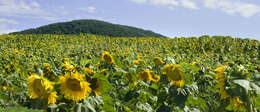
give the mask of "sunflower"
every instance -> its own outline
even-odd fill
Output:
[[[79,75],[78,72],[73,73],[73,72],[69,73],[65,73],[65,75],[64,76],[60,76],[59,81],[61,93],[65,98],[70,100],[79,101],[86,98],[91,92],[90,83],[89,83],[86,81],[84,81],[84,75]]]
[[[114,60],[112,56],[109,52],[106,51],[102,53],[102,61],[107,62],[105,63],[111,64],[115,61]]]
[[[35,99],[39,97],[42,98],[46,98],[48,96],[48,92],[52,90],[53,88],[53,84],[55,84],[49,81],[43,77],[39,77],[41,76],[34,74],[30,76],[27,81],[28,85],[28,89],[30,96],[30,98]]]
[[[84,67],[84,68],[81,69],[89,74],[87,75],[93,76],[96,72],[89,68]]]
[[[138,77],[140,80],[145,81],[143,80],[148,80],[152,79],[151,76],[151,71],[149,70],[144,70],[146,71],[139,72]]]
[[[70,71],[75,71],[76,69],[76,65],[74,65],[70,63],[68,58],[66,58],[64,59],[63,60],[62,66],[65,70]]]
[[[134,84],[134,86],[136,86],[136,82],[133,76],[129,73],[124,73],[124,76],[127,77],[128,80]]]
[[[229,96],[225,89],[225,84],[226,78],[225,77],[224,70],[228,67],[226,66],[221,66],[216,69],[214,70],[217,72],[216,75],[216,80],[218,80],[218,83],[216,84],[216,88],[218,88],[221,90],[219,92],[221,99],[225,99],[229,97]]]
[[[46,63],[43,63],[43,66],[44,68],[49,70],[50,68],[50,64]]]
[[[162,59],[158,57],[157,57],[153,59],[153,61],[155,64],[155,65],[159,66],[163,64],[164,63]]]
[[[51,92],[48,96],[48,104],[55,104],[56,103],[56,99],[58,96],[57,97],[57,92]]]
[[[150,73],[153,74],[151,76],[151,80],[156,83],[159,82],[160,78],[160,76],[154,73],[154,72]]]
[[[184,74],[183,70],[178,66],[180,65],[174,64],[168,64],[164,66],[162,72],[163,75],[167,75],[172,84],[177,86],[182,87],[184,84]]]
[[[97,78],[92,78],[94,79],[91,79],[90,83],[92,84],[90,86],[91,88],[95,94],[96,95],[100,95],[101,94],[102,86],[101,80]]]
[[[245,110],[245,103],[242,101],[241,100],[239,97],[233,97],[235,98],[230,98],[230,105],[233,105],[231,106],[236,108],[234,109],[240,111],[241,110]]]

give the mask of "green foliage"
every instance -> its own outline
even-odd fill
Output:
[[[251,112],[259,110],[260,99],[259,92],[259,79],[260,61],[258,61],[259,55],[259,41],[253,40],[216,36],[212,37],[205,36],[198,38],[128,38],[130,37],[112,38],[88,34],[74,35],[52,35],[48,34],[42,35],[0,35],[0,107],[6,108],[19,105],[28,108],[42,109],[50,111],[107,112],[144,112],[148,111],[155,112],[216,112],[245,110]],[[64,99],[60,92],[58,83],[56,83],[54,88],[59,96],[55,104],[47,104],[47,99],[29,99],[27,78],[33,73],[42,74],[49,80],[56,82],[59,80],[59,76],[63,76],[66,71],[63,66],[63,59],[68,59],[70,63],[74,66],[76,71],[85,76],[84,80],[94,85],[96,85],[92,79],[99,79],[102,85],[101,94],[96,95],[93,91],[83,100],[74,102],[70,100]],[[166,64],[177,64],[183,72],[184,82],[184,86],[178,86],[173,84],[168,76],[162,73],[162,70]],[[160,78],[159,82],[149,79],[141,80],[138,73],[148,70],[152,75],[157,74]],[[108,64],[101,59],[101,56],[104,51],[108,51],[114,57],[114,63]],[[227,94],[227,98],[221,98],[221,89],[216,87],[220,82]],[[156,57],[162,58],[163,64],[158,66],[152,61]],[[220,73],[215,69],[220,67],[226,68]],[[50,68],[45,68],[47,62]],[[230,101],[235,100],[236,104]],[[224,78],[219,75],[223,74]],[[223,78],[220,81],[219,77]]]
[[[108,36],[115,37],[166,37],[148,30],[145,30],[133,27],[115,24],[110,23],[97,20],[74,20],[70,22],[68,22],[56,23],[39,27],[40,28],[33,29],[29,29],[24,31],[12,33],[15,34],[74,34],[87,33],[91,34]]]
[[[44,112],[40,110],[35,110],[29,109],[22,107],[10,107],[4,108],[0,107],[0,111],[3,112]]]

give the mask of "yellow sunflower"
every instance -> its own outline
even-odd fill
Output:
[[[182,87],[184,84],[184,74],[183,70],[178,66],[180,65],[174,64],[168,64],[164,66],[162,72],[163,75],[167,75],[172,84],[177,86]]]
[[[153,61],[155,64],[155,65],[159,66],[163,64],[164,63],[162,59],[158,57],[157,57],[153,59]]]
[[[70,63],[68,58],[64,58],[66,59],[63,59],[62,66],[65,70],[70,71],[75,71],[76,70],[76,66],[78,65],[74,65]]]
[[[61,93],[65,98],[70,100],[79,101],[86,98],[91,92],[90,83],[84,80],[84,75],[79,75],[78,72],[73,73],[73,72],[71,73],[65,73],[65,75],[64,76],[60,76],[59,81]]]
[[[57,97],[57,92],[51,92],[48,96],[48,104],[55,104],[56,103],[56,99],[58,96]]]
[[[159,82],[160,78],[160,76],[154,73],[154,72],[150,73],[153,74],[151,76],[151,80],[156,83]]]
[[[152,79],[151,76],[151,71],[149,70],[144,70],[146,71],[139,72],[138,77],[140,80],[145,81],[143,80],[148,80]]]
[[[2,86],[3,91],[6,91],[7,89],[7,87],[6,86]]]
[[[89,68],[84,67],[84,68],[81,69],[89,74],[87,75],[93,76],[96,72]]]
[[[224,70],[228,67],[226,66],[222,66],[218,67],[216,70],[215,68],[216,74],[216,80],[218,80],[218,83],[216,84],[216,88],[218,88],[221,90],[219,92],[221,99],[225,99],[229,97],[230,97],[226,91],[225,88],[225,84],[226,78],[225,77]]]
[[[49,81],[43,77],[39,77],[41,76],[34,74],[32,75],[27,79],[28,87],[28,91],[30,95],[30,98],[34,99],[39,98],[46,98],[48,96],[48,92],[52,90],[53,88],[53,84],[55,84]]]
[[[112,56],[109,52],[106,51],[102,53],[102,61],[107,62],[105,63],[111,64],[115,61],[114,60]]]
[[[230,105],[233,105],[231,106],[236,108],[234,109],[240,111],[241,110],[245,110],[245,103],[242,101],[241,100],[239,97],[233,97],[235,98],[230,98]]]
[[[93,80],[92,78],[90,82],[91,82],[90,88],[91,86],[91,88],[95,94],[96,95],[100,95],[101,94],[102,86],[101,80],[97,78],[93,78]]]

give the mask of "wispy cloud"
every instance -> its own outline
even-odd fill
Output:
[[[0,18],[0,34],[8,33],[13,32],[18,30],[14,29],[8,29],[9,24],[10,25],[14,25],[18,24],[18,22],[14,20],[4,19],[6,18]]]
[[[182,0],[180,1],[183,6],[184,7],[192,9],[199,9],[199,8],[196,4],[196,3],[190,0]]]
[[[174,7],[179,6],[191,9],[199,9],[199,8],[195,2],[191,0],[129,0],[136,3],[140,3],[144,4],[142,3],[147,3],[155,5],[164,6],[168,7],[170,10],[174,9]]]
[[[129,0],[136,3],[146,3],[148,1],[146,0]]]
[[[237,14],[238,14],[243,17],[248,18],[252,16],[257,15],[260,13],[260,5],[243,2],[239,0],[129,0],[132,1],[132,2],[144,4],[144,3],[149,4],[164,6],[168,7],[171,10],[175,9],[175,7],[182,7],[192,9],[200,9],[203,7],[208,9],[212,9],[219,10],[230,15]],[[199,6],[197,4],[203,4]]]
[[[84,7],[78,8],[79,10],[84,11],[91,13],[95,13],[96,11],[96,7],[92,6],[88,6],[90,7]]]
[[[244,17],[248,18],[255,15],[260,13],[260,6],[253,4],[236,1],[226,0],[204,0],[204,6],[207,8],[213,9],[217,9],[222,11],[228,14],[239,14]]]
[[[175,5],[175,6],[179,5],[179,2],[175,0],[150,0],[151,3],[155,5]]]
[[[0,12],[2,16],[22,17],[39,18],[49,20],[53,20],[57,18],[50,13],[42,9],[39,3],[35,1],[26,2],[23,0],[0,0]]]

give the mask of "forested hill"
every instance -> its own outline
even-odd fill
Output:
[[[39,27],[34,29],[30,29],[19,32],[15,32],[11,34],[75,34],[86,33],[98,35],[102,35],[114,37],[166,37],[162,35],[149,30],[144,30],[139,28],[128,26],[116,24],[114,24],[102,21],[96,20],[72,20],[74,21],[67,22],[63,22],[51,24]]]

